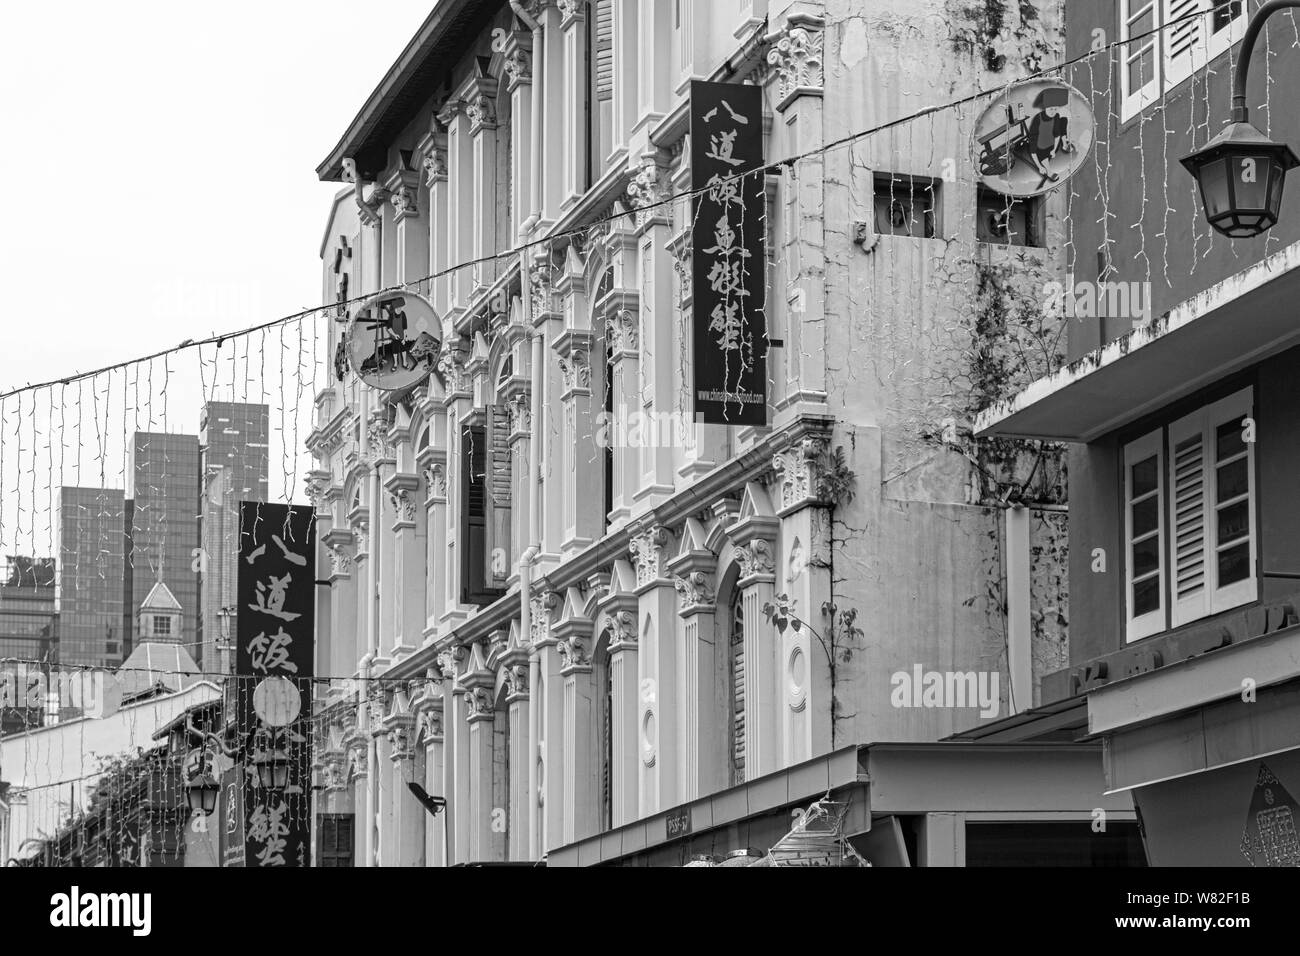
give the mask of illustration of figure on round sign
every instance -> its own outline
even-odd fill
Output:
[[[411,293],[387,293],[368,300],[356,311],[347,339],[347,355],[352,369],[364,383],[388,390],[406,387],[428,374],[436,362],[440,347],[441,321],[431,304],[422,297]]]
[[[1070,86],[1055,81],[1041,80],[1013,86],[993,101],[981,116],[974,134],[974,157],[977,170],[984,185],[1006,195],[1019,197],[1035,195],[1054,189],[1077,170],[1091,147],[1094,120],[1086,100]]]

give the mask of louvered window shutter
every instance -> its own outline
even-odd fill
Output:
[[[614,54],[613,35],[614,31],[613,10],[613,0],[598,0],[595,4],[595,29],[596,97],[598,101],[612,100],[614,92]]]
[[[734,775],[733,784],[745,782],[745,669],[743,605],[739,595],[733,603],[732,626],[730,644],[732,687],[732,739]]]
[[[1169,431],[1170,463],[1170,494],[1172,623],[1175,627],[1206,615],[1210,610],[1207,574],[1207,553],[1208,549],[1206,513],[1207,495],[1207,451],[1204,433],[1204,411],[1199,411],[1171,425]]]
[[[490,485],[493,503],[497,508],[509,508],[511,504],[511,456],[509,440],[511,426],[509,408],[504,404],[489,405],[490,424],[491,466]]]
[[[1208,13],[1214,5],[1213,0],[1161,0],[1163,7],[1163,23],[1165,27],[1162,32],[1164,43],[1163,69],[1165,90],[1169,90],[1189,77],[1207,63],[1207,43],[1208,17],[1191,15]]]

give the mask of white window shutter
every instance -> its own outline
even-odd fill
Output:
[[[1207,18],[1207,58],[1211,60],[1225,51],[1231,46],[1243,38],[1248,20],[1245,10],[1245,0],[1211,0],[1212,15]]]
[[[1124,447],[1124,514],[1126,637],[1131,642],[1161,632],[1167,628],[1165,584],[1168,565],[1165,541],[1165,514],[1166,482],[1164,460],[1163,431],[1157,430]]]
[[[1209,557],[1213,547],[1208,539],[1208,452],[1205,436],[1205,411],[1199,411],[1174,423],[1169,429],[1169,496],[1171,571],[1172,627],[1210,614],[1210,583],[1207,578]]]
[[[1118,62],[1121,97],[1121,122],[1126,122],[1159,98],[1162,66],[1160,33],[1156,30],[1165,0],[1119,0],[1119,27],[1121,40],[1138,37],[1118,47]]]
[[[1209,563],[1209,583],[1212,588],[1211,612],[1221,612],[1258,599],[1256,508],[1257,494],[1253,442],[1245,440],[1245,419],[1253,415],[1253,390],[1245,389],[1206,408],[1206,443],[1214,452],[1215,468],[1207,477],[1207,516],[1214,545],[1213,558]]]
[[[1213,7],[1213,0],[1161,0],[1163,7],[1162,29],[1164,89],[1168,91],[1187,79],[1208,62],[1207,47],[1207,38],[1209,26],[1209,14]],[[1202,15],[1188,17],[1197,13]]]

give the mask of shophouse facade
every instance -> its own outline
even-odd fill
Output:
[[[1005,20],[945,3],[639,1],[491,3],[440,1],[316,172],[340,183],[320,249],[338,377],[317,395],[308,490],[319,514],[317,673],[336,678],[319,702],[317,847],[353,832],[356,865],[636,862],[686,861],[700,838],[719,852],[748,848],[745,820],[781,818],[829,791],[858,793],[858,833],[872,828],[873,811],[858,786],[867,743],[932,742],[1033,708],[1043,675],[1067,666],[1064,481],[1059,454],[1028,445],[974,442],[974,414],[1035,373],[1010,367],[1008,337],[1037,335],[1048,371],[1056,328],[1041,312],[1008,310],[1017,288],[1040,289],[1063,263],[1063,198],[1052,195],[1009,207],[977,188],[968,153],[977,108],[939,110],[847,144],[843,138],[1035,71],[1061,55],[1061,4],[1023,4]],[[696,425],[691,415],[690,80],[757,85],[763,92],[767,203],[768,427]],[[1084,827],[1099,804],[1131,821],[1131,804],[1101,798],[1099,753],[1058,740],[1059,760],[1037,743],[983,762],[969,744],[904,759],[903,767],[959,759],[971,776],[943,800],[880,810],[911,815],[911,861],[960,862],[957,816],[969,809],[1009,820],[1059,818]],[[445,324],[437,371],[410,389],[383,393],[358,383],[339,347],[357,297],[403,285],[429,298]],[[898,692],[897,674],[969,675],[970,698],[929,705]],[[1045,787],[1040,807],[1022,799],[1046,774],[1067,782],[1068,799]],[[407,789],[412,781],[447,804],[435,817]],[[975,795],[980,774],[997,774],[1005,789]]]

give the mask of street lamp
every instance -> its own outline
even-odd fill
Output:
[[[261,787],[270,792],[279,793],[284,791],[288,784],[289,762],[287,756],[283,751],[275,749],[258,751],[253,760]]]
[[[1300,162],[1288,145],[1271,141],[1248,120],[1248,110],[1245,104],[1249,64],[1254,44],[1268,16],[1280,9],[1300,6],[1300,0],[1270,0],[1254,14],[1246,29],[1234,76],[1231,121],[1221,133],[1202,148],[1180,161],[1198,182],[1207,219],[1216,231],[1231,238],[1251,238],[1269,230],[1278,220],[1286,173]]]

